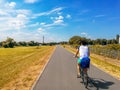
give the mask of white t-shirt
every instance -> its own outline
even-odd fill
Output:
[[[89,57],[89,48],[86,46],[81,45],[78,49],[79,49],[80,59],[84,58],[85,57]]]

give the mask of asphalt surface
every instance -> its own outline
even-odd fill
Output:
[[[52,56],[50,60],[47,65],[42,74],[37,81],[33,87],[32,90],[120,90],[120,80],[118,80],[114,78],[108,74],[92,65],[90,65],[90,70],[88,72],[90,78],[90,82],[87,89],[84,86],[82,82],[81,78],[77,78],[77,68],[76,70],[77,59],[73,57],[73,54],[69,52],[60,46],[57,46],[57,47]]]

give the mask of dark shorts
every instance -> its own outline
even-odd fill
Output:
[[[79,57],[78,62],[79,65],[80,63],[81,68],[89,68],[90,64],[90,58],[88,57],[87,57],[80,59]]]

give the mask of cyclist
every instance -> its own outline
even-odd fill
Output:
[[[77,78],[78,78],[82,77],[80,75],[80,68],[84,68],[84,72],[88,73],[87,72],[88,67],[89,69],[90,62],[90,58],[89,60],[90,53],[89,49],[87,45],[87,42],[83,40],[80,41],[80,46],[78,47],[75,55],[76,58],[79,52],[79,57],[77,61]],[[83,62],[86,60],[88,62]]]

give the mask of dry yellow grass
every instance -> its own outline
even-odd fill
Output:
[[[120,80],[120,66],[118,66],[113,63],[109,61],[106,61],[102,58],[97,58],[93,56],[91,56],[91,63],[97,67],[112,75],[114,77]]]
[[[5,86],[0,89],[3,90],[30,90],[33,84],[41,72],[44,66],[49,59],[53,52],[55,48],[55,46],[51,46],[53,47],[49,47],[42,49],[42,50],[41,52],[37,52],[37,56],[34,57],[34,59],[39,59],[37,60],[36,60],[31,64],[27,67],[25,68],[20,72],[18,73],[20,74],[15,75],[17,76],[13,78],[15,79],[13,79],[8,83],[4,85]]]

